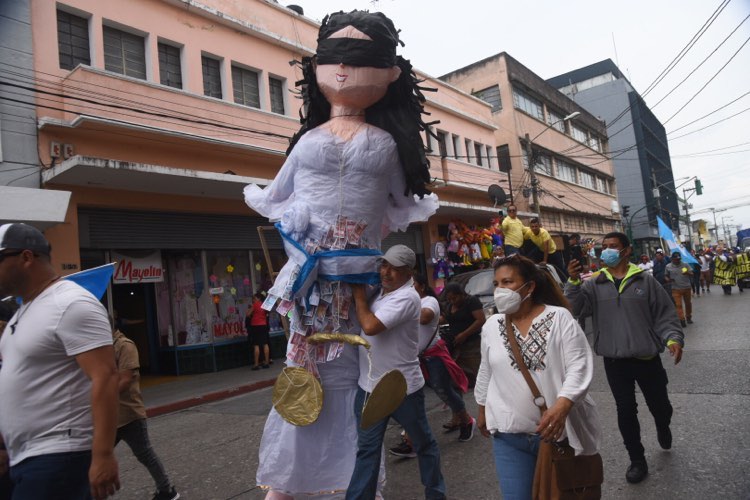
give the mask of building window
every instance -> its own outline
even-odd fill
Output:
[[[432,153],[433,151],[432,143],[433,139],[432,132],[432,127],[428,127],[425,131],[425,144],[426,150],[428,153]]]
[[[221,80],[221,76],[220,61],[216,59],[205,56],[202,56],[202,71],[203,79],[204,95],[221,99],[223,98]]]
[[[285,114],[284,99],[284,91],[283,89],[284,85],[283,80],[269,76],[269,90],[271,106],[271,111],[280,114]]]
[[[590,189],[596,189],[595,180],[595,176],[589,172],[579,171],[580,185]]]
[[[548,109],[547,114],[547,123],[560,132],[565,133],[565,123],[563,120],[564,117]]]
[[[549,231],[562,231],[562,227],[560,218],[560,214],[556,212],[551,212],[545,211],[541,217],[541,222],[543,227]]]
[[[159,62],[160,84],[181,89],[182,87],[181,63],[180,58],[180,48],[159,42],[158,47]]]
[[[588,145],[594,150],[598,152],[601,152],[601,142],[599,138],[593,134],[591,134],[589,138]]]
[[[79,64],[90,65],[90,55],[88,25],[88,20],[61,10],[57,10],[57,20],[59,63],[61,69],[71,70]]]
[[[465,145],[466,158],[466,162],[471,162],[471,156],[472,146],[471,148],[472,143],[469,139],[465,139],[464,143]]]
[[[438,130],[436,133],[439,152],[441,158],[447,157],[447,152],[446,133]]]
[[[474,91],[473,95],[478,98],[486,102],[492,106],[492,112],[500,111],[502,109],[500,91],[498,84],[475,92]]]
[[[602,192],[608,194],[610,194],[610,190],[609,181],[606,179],[599,177],[597,177],[597,189]]]
[[[573,138],[580,142],[587,144],[587,136],[585,131],[574,125],[571,125],[571,134]]]
[[[454,158],[459,160],[460,152],[460,139],[458,135],[452,134],[452,141]]]
[[[483,164],[482,158],[483,154],[483,145],[479,143],[474,143],[474,150],[476,158],[476,164],[480,166],[484,165]]]
[[[586,222],[587,222],[588,230],[589,232],[604,233],[604,225],[602,220],[589,218]]]
[[[487,166],[488,168],[492,168],[492,149],[490,146],[486,146],[485,150],[487,161]]]
[[[561,180],[573,183],[577,183],[576,172],[576,168],[573,166],[559,159],[555,159],[556,167],[556,177]]]
[[[104,55],[105,69],[113,72],[140,79],[146,79],[145,45],[145,41],[144,37],[140,36],[104,25],[103,31],[104,45]]]
[[[514,107],[540,120],[544,119],[542,103],[520,90],[515,88],[513,88]]]
[[[585,226],[584,219],[579,216],[569,215],[565,214],[564,217],[564,221],[566,226],[566,230],[570,231],[572,230],[581,231],[585,231]]]
[[[536,152],[533,156],[535,160],[534,168],[535,172],[540,173],[547,175],[552,175],[552,160],[550,156]],[[523,155],[523,164],[525,169],[528,169],[528,154],[524,148]]]
[[[254,71],[232,66],[232,80],[234,96],[234,103],[256,108],[260,108],[260,98],[258,73]]]

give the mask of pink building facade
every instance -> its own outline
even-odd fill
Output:
[[[500,53],[444,75],[441,79],[465,91],[481,97],[493,106],[492,118],[496,125],[495,140],[498,146],[497,155],[512,185],[513,202],[518,206],[520,217],[525,220],[536,215],[533,205],[533,190],[536,189],[540,207],[542,225],[552,234],[560,248],[564,248],[567,235],[578,232],[585,238],[600,240],[603,235],[619,228],[619,209],[617,205],[614,172],[607,141],[606,127],[603,123],[506,53]],[[531,142],[535,164],[536,186],[530,176],[527,157],[527,141]]]
[[[137,342],[145,371],[184,374],[222,369],[249,364],[242,321],[252,293],[266,287],[285,259],[278,236],[272,231],[264,232],[271,252],[265,257],[258,228],[269,223],[246,207],[241,192],[247,183],[268,184],[282,166],[290,137],[297,131],[300,102],[291,91],[301,75],[291,61],[314,53],[318,23],[272,1],[250,0],[242,2],[134,0],[127,2],[85,0],[31,1],[38,141],[43,189],[71,192],[65,222],[45,231],[55,250],[54,263],[63,274],[118,260],[115,279],[106,296],[107,305],[120,317],[144,322],[125,322],[126,333]],[[383,244],[405,243],[417,251],[423,270],[430,273],[431,245],[445,234],[448,223],[458,217],[468,224],[487,225],[497,209],[487,196],[487,188],[503,179],[496,156],[497,127],[490,104],[442,81],[421,74],[439,92],[429,93],[427,106],[438,140],[430,139],[434,190],[442,200],[439,211],[430,221],[389,237]],[[279,318],[272,318],[272,328],[280,333]],[[282,347],[283,336],[273,341]]]

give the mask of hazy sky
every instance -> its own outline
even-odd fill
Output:
[[[481,0],[296,0],[305,10],[305,15],[319,21],[328,13],[361,9],[383,12],[393,20],[406,46],[399,51],[422,71],[436,77],[502,51],[507,52],[544,79],[609,58],[615,61],[667,129],[675,179],[697,175],[704,185],[704,195],[689,198],[697,217],[713,221],[713,214],[700,209],[734,207],[716,213],[718,224],[739,224],[750,228],[750,42],[750,0],[731,0],[673,69],[646,94],[648,88],[681,52],[723,4],[725,0],[632,0],[625,2],[578,0],[563,2],[556,0],[523,1]]]

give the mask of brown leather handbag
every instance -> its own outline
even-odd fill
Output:
[[[566,440],[560,442],[552,443],[542,440],[539,447],[533,483],[532,500],[597,500],[601,498],[601,486],[603,482],[603,464],[600,454],[576,456],[573,449]],[[506,314],[506,335],[517,364],[534,397],[534,403],[543,415],[547,409],[546,403],[529,372],[523,358],[509,318]]]

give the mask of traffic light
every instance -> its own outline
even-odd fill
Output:
[[[697,195],[702,195],[702,185],[701,180],[696,178],[695,181],[695,191]]]
[[[623,218],[627,218],[629,216],[629,212],[630,206],[628,205],[623,205],[622,208],[622,214]]]

